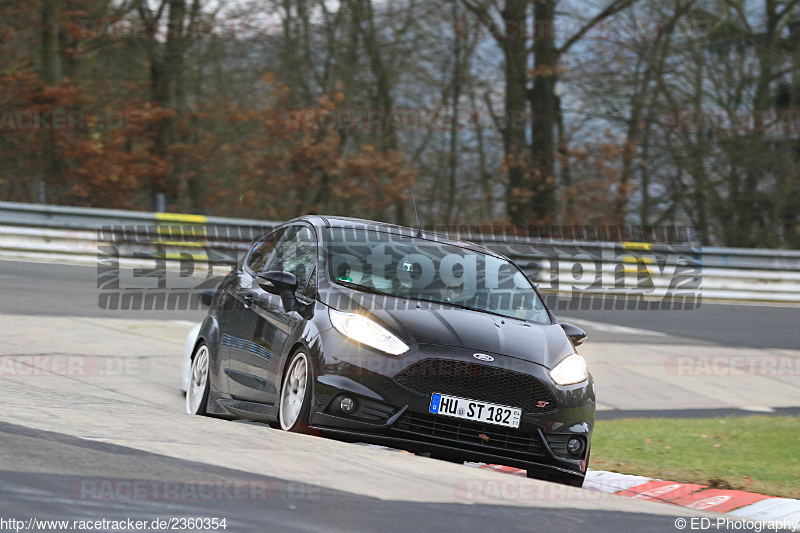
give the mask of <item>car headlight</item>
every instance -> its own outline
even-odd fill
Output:
[[[577,354],[572,354],[567,357],[554,368],[550,371],[550,375],[557,384],[563,386],[576,384],[588,379],[588,367],[585,359],[581,356]]]
[[[329,309],[329,315],[334,328],[344,335],[357,342],[362,343],[377,349],[393,355],[399,355],[409,350],[408,346],[397,337],[375,322],[361,315]]]

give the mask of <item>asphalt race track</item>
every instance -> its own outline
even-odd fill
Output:
[[[658,531],[676,531],[675,518],[707,515],[672,506],[580,490],[416,456],[404,452],[280,432],[259,424],[185,416],[178,385],[184,336],[204,311],[109,311],[98,308],[98,276],[96,267],[0,260],[0,357],[0,453],[0,518],[70,520],[144,520],[184,518],[226,519],[226,531]],[[722,353],[796,356],[800,309],[706,304],[693,311],[570,311],[566,316],[591,333],[585,352],[597,380],[600,414],[689,408],[776,411],[800,407],[798,379],[769,378],[698,381],[670,373],[668,363],[676,353],[695,355]],[[636,391],[633,374],[661,376],[649,391]]]
[[[672,531],[675,517],[650,513],[658,510],[647,506],[647,512],[633,512],[633,505],[627,511],[570,509],[568,504],[549,507],[510,507],[487,504],[468,505],[445,502],[396,501],[324,488],[316,488],[304,494],[292,481],[163,456],[115,445],[101,444],[56,433],[34,430],[4,423],[0,427],[3,462],[14,457],[15,469],[0,471],[0,510],[3,516],[30,517],[58,520],[68,517],[73,520],[151,520],[169,517],[227,517],[228,531],[425,531],[435,529],[446,531],[491,528],[501,524],[504,530],[579,531],[589,528],[596,531]],[[186,499],[173,501],[143,500],[137,501],[80,499],[80,485],[93,486],[99,476],[113,481],[135,478],[151,481],[167,480],[235,480],[239,486],[264,487],[264,498],[220,499],[199,502]],[[49,472],[44,472],[41,463],[46,457]]]

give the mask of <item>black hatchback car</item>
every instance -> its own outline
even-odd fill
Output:
[[[558,323],[529,279],[512,261],[485,248],[424,231],[351,218],[310,216],[290,221],[257,240],[216,291],[194,346],[186,402],[188,413],[264,421],[284,430],[310,432],[344,440],[382,444],[447,460],[497,463],[527,469],[528,476],[581,486],[589,458],[595,409],[595,386],[585,361],[575,350],[586,334],[575,326]]]

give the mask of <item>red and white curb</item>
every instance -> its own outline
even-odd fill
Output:
[[[738,490],[717,489],[697,484],[682,483],[606,471],[589,469],[582,488],[602,496],[608,494],[670,504],[696,510],[722,513],[738,519],[776,524],[779,529],[800,532],[800,500],[769,496]],[[468,482],[456,488],[457,493],[469,500],[539,497],[544,495],[540,492],[532,491],[526,492],[519,485],[476,483],[471,486]],[[525,470],[513,467],[465,461],[466,466],[493,470],[517,476],[528,477]],[[560,486],[564,488],[543,497],[576,497],[576,493],[565,490],[572,488]],[[410,453],[378,445],[358,443],[367,446],[392,451]]]
[[[692,509],[728,514],[734,517],[755,521],[782,522],[800,532],[800,500],[769,496],[738,490],[729,490],[717,489],[695,484],[681,483],[599,470],[588,470],[583,487],[588,490],[639,499],[662,502]],[[526,476],[526,470],[497,465],[480,465],[481,468],[486,468],[521,476]]]

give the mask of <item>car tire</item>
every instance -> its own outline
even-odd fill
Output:
[[[304,351],[299,350],[291,357],[286,369],[281,388],[278,413],[278,424],[283,431],[302,433],[308,432],[309,416],[312,400],[313,366]]]
[[[210,388],[209,377],[210,356],[208,346],[202,341],[195,350],[192,359],[189,381],[186,393],[185,406],[186,404],[186,413],[194,415],[205,415],[206,413]]]

